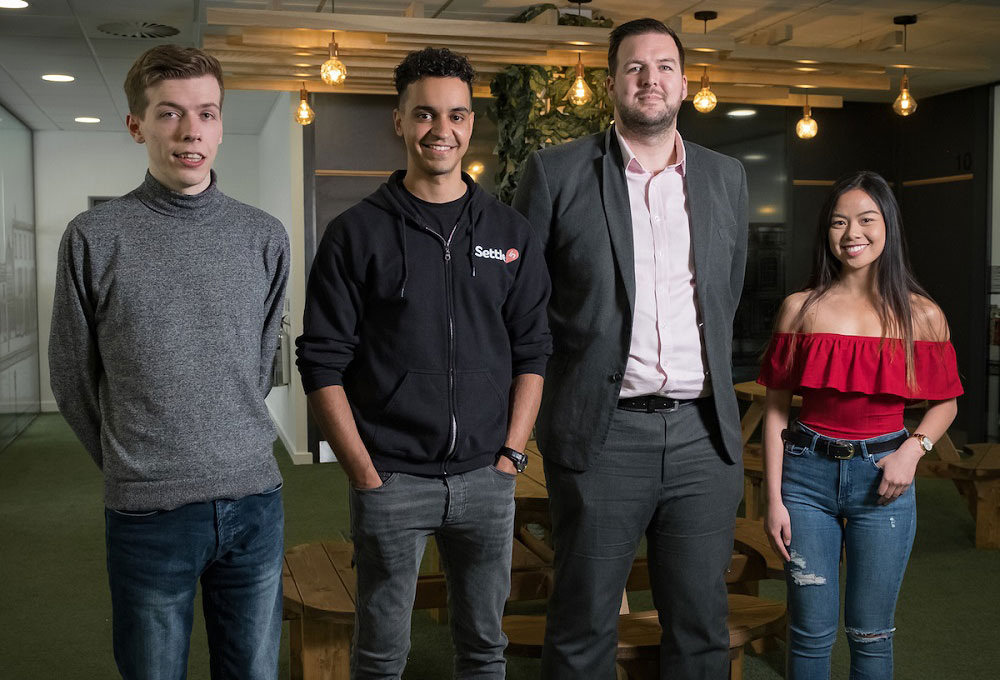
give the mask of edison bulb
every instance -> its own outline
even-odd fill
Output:
[[[311,124],[314,120],[315,116],[314,112],[309,105],[305,97],[302,97],[295,113],[295,121],[301,125],[304,126]]]
[[[904,117],[910,115],[916,111],[917,107],[917,102],[912,96],[909,91],[907,78],[904,76],[900,93],[894,102],[892,107],[895,113]]]
[[[324,83],[331,85],[341,85],[345,82],[347,75],[347,69],[337,56],[331,56],[321,67],[321,77]]]
[[[569,98],[571,103],[576,106],[581,106],[591,101],[593,94],[591,89],[582,75],[577,75],[575,80],[569,91]]]
[[[696,110],[701,113],[707,113],[715,109],[718,102],[717,96],[709,87],[704,87],[697,92],[693,98],[693,104]]]
[[[806,112],[803,117],[797,122],[795,130],[798,137],[802,139],[810,139],[816,136],[818,132],[818,123]]]

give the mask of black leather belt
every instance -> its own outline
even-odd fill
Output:
[[[673,412],[683,406],[694,403],[702,398],[690,399],[676,399],[654,395],[645,395],[641,396],[619,399],[617,403],[617,408],[629,411],[652,413],[657,412]]]
[[[839,460],[847,460],[861,453],[861,440],[853,440],[831,439],[821,436],[817,439],[813,435],[794,429],[784,429],[781,436],[784,441],[796,445],[810,448],[817,453]],[[870,455],[896,450],[906,439],[908,435],[903,434],[891,440],[867,443],[865,448]]]

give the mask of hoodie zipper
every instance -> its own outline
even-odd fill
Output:
[[[460,219],[453,227],[447,239],[426,224],[422,225],[423,229],[441,241],[444,248],[443,256],[445,273],[448,331],[448,372],[449,414],[450,418],[448,446],[442,468],[442,474],[448,475],[447,465],[454,456],[457,446],[457,433],[458,427],[456,403],[456,387],[455,382],[456,366],[456,352],[453,289],[453,277],[451,263],[451,243],[460,223]]]

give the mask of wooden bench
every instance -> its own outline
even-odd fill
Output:
[[[290,621],[290,676],[292,680],[349,680],[349,662],[355,615],[356,585],[355,573],[351,565],[354,545],[342,542],[324,542],[296,546],[286,551],[283,568],[284,618]],[[513,545],[510,601],[546,598],[551,580],[550,569],[539,557],[515,540]],[[444,573],[423,573],[418,578],[414,609],[430,609],[447,606],[447,590]]]
[[[964,448],[972,456],[961,461],[948,463],[948,471],[953,480],[965,482],[971,489],[965,496],[976,526],[975,543],[977,548],[986,549],[1000,549],[1000,444],[970,444]]]

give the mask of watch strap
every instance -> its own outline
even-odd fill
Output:
[[[523,472],[527,465],[527,455],[510,447],[503,446],[498,453],[498,460],[500,456],[508,458],[513,464],[518,473]]]

